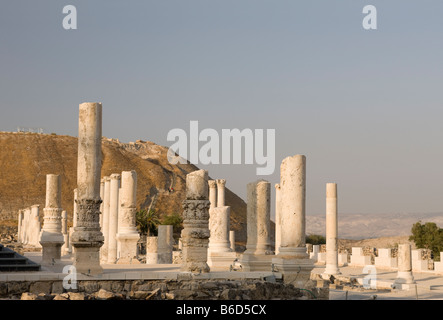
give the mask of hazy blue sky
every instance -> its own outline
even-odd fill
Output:
[[[15,131],[17,126],[42,127],[48,133],[77,135],[79,102],[98,101],[103,103],[103,135],[127,142],[142,139],[168,146],[172,144],[165,139],[170,129],[179,128],[189,131],[189,120],[198,120],[201,128],[276,129],[276,170],[272,176],[256,177],[254,165],[221,165],[203,166],[213,178],[227,178],[227,186],[244,198],[247,183],[263,177],[273,184],[279,181],[279,164],[288,155],[303,154],[307,156],[307,214],[325,213],[325,183],[337,181],[339,189],[339,210],[344,213],[427,212],[443,211],[443,103],[443,1],[357,1],[234,0],[80,1],[18,1],[2,1],[0,7],[0,131]],[[362,28],[363,7],[369,4],[377,6],[378,29],[369,31]],[[65,30],[62,26],[64,5],[74,5],[77,9],[77,30]]]

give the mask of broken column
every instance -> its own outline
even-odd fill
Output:
[[[110,205],[110,200],[111,180],[109,176],[106,176],[102,179],[104,180],[103,195],[102,210],[103,208],[102,215],[102,225],[101,229],[103,234],[104,239],[104,243],[100,250],[101,256],[101,261],[106,264],[108,260],[109,236],[109,227]]]
[[[77,188],[78,192],[77,207],[77,224],[72,235],[73,240],[72,243],[75,249],[74,266],[78,273],[96,274],[100,274],[103,270],[100,264],[100,248],[103,244],[104,238],[100,228],[100,206],[101,202],[100,195],[100,180],[102,155],[101,151],[102,129],[102,107],[101,103],[84,103],[79,106],[78,160],[77,167]]]
[[[240,261],[244,271],[267,271],[271,270],[271,261],[272,257],[271,253],[270,232],[270,183],[264,180],[260,180],[247,185],[247,237],[246,250],[241,257]]]
[[[121,175],[121,187],[119,196],[120,200],[118,216],[119,216],[118,225],[118,232],[117,237],[119,251],[117,263],[120,264],[138,264],[140,263],[137,257],[137,244],[140,237],[139,233],[136,227],[136,204],[137,182],[137,175],[135,170],[123,171]]]
[[[119,200],[120,178],[120,174],[111,174],[110,179],[110,190],[109,207],[108,230],[108,245],[107,264],[115,264],[117,260],[117,241],[116,237],[118,230],[118,220]]]
[[[338,233],[337,210],[337,183],[327,183],[326,186],[326,267],[324,273],[325,276],[337,275],[341,273],[340,272],[338,266],[338,239],[337,235]]]
[[[275,190],[276,194],[275,199],[275,254],[276,256],[279,252],[279,248],[281,243],[281,227],[280,214],[281,216],[280,209],[281,202],[280,189],[280,184],[275,184]]]
[[[185,272],[199,272],[204,273],[209,272],[209,267],[207,263],[207,257],[208,243],[210,234],[209,229],[209,214],[210,202],[208,199],[208,173],[204,170],[197,170],[186,175],[186,198],[183,202],[183,229],[181,234],[183,253],[182,265],[181,270]]]
[[[42,264],[46,264],[53,263],[61,258],[61,248],[64,242],[64,238],[62,232],[61,215],[62,211],[61,204],[61,178],[59,175],[51,174],[46,174],[46,199],[44,211],[44,223],[40,235],[40,243],[42,246]]]
[[[415,283],[414,278],[412,272],[412,266],[411,245],[409,244],[399,244],[398,249],[398,270],[397,277],[394,283],[395,283],[396,287],[401,287],[401,289],[408,289],[408,285]]]
[[[285,158],[282,162],[280,168],[281,208],[280,206],[281,232],[281,242],[278,255],[276,255],[272,262],[278,271],[283,273],[284,277],[284,281],[291,281],[291,278],[297,278],[295,285],[299,287],[304,285],[310,278],[310,274],[314,266],[313,261],[309,259],[305,244],[305,227],[306,229],[305,208],[306,178],[306,157],[303,155],[296,155]]]
[[[217,207],[221,207],[225,206],[225,188],[226,180],[224,179],[218,179],[216,180],[217,188]]]
[[[146,237],[146,264],[158,264],[158,237],[156,236],[150,236]]]
[[[158,228],[158,264],[172,264],[173,239],[173,225],[159,225]]]

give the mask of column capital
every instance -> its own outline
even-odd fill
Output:
[[[217,186],[219,186],[224,187],[226,183],[226,179],[216,179]]]
[[[209,189],[210,188],[215,188],[217,187],[217,183],[216,180],[208,180]]]

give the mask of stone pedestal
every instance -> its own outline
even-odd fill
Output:
[[[140,238],[140,236],[136,227],[136,204],[137,182],[137,176],[136,171],[133,170],[129,171],[123,171],[121,175],[120,204],[118,215],[119,217],[117,238],[119,250],[117,264],[138,264],[140,263],[137,257],[137,243]]]
[[[79,106],[78,160],[77,167],[77,189],[78,193],[77,208],[77,224],[72,235],[72,243],[75,249],[74,266],[77,273],[96,274],[100,274],[104,271],[100,265],[100,248],[103,244],[104,238],[100,228],[100,207],[101,203],[100,194],[100,182],[102,155],[101,149],[102,131],[102,105],[99,103],[84,103]]]
[[[42,246],[42,264],[49,264],[54,263],[61,258],[61,248],[65,240],[62,231],[61,215],[62,211],[61,206],[61,179],[59,175],[49,174],[46,177],[46,202],[44,210],[44,223],[40,235],[40,243]]]
[[[281,242],[278,254],[272,260],[273,265],[278,271],[283,273],[284,281],[291,281],[296,278],[296,287],[302,287],[309,280],[311,271],[314,267],[313,261],[309,259],[305,244],[305,227],[306,229],[305,210],[306,174],[306,159],[304,155],[296,155],[294,156],[285,158],[282,162],[280,170],[280,188],[281,205],[280,209],[281,229]]]
[[[271,261],[273,256],[271,251],[270,234],[270,183],[263,180],[247,184],[247,237],[246,250],[240,258],[240,262],[243,268],[242,271],[271,271]]]
[[[411,244],[399,244],[398,249],[398,272],[397,277],[394,283],[396,286],[409,285],[415,283],[414,278],[412,272],[412,265],[411,248]]]
[[[208,199],[208,175],[206,170],[198,170],[190,173],[186,177],[186,198],[183,202],[183,229],[181,234],[183,253],[183,257],[181,270],[184,272],[193,272],[204,273],[209,272],[210,268],[207,264],[207,254],[209,238],[210,234],[209,229],[209,214],[210,202]]]
[[[338,240],[337,236],[338,232],[337,211],[337,183],[327,183],[326,186],[326,266],[324,274],[328,279],[332,275],[337,275],[341,274],[338,265]]]
[[[120,178],[120,174],[112,174],[110,177],[110,192],[109,207],[108,235],[108,245],[107,264],[115,264],[117,260],[117,240],[116,238],[118,230],[118,222],[119,200]]]

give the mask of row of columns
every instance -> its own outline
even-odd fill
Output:
[[[104,243],[101,249],[101,262],[110,264],[121,263],[137,263],[137,242],[139,239],[139,234],[136,228],[135,213],[136,215],[136,187],[137,177],[136,173],[133,169],[132,171],[124,171],[120,174],[112,174],[103,178],[100,183],[101,188],[100,192],[103,197],[101,227],[104,238]]]

